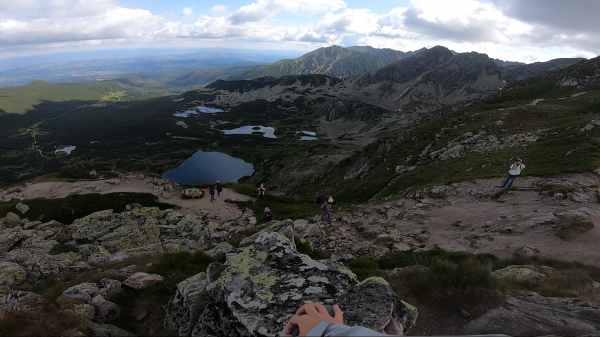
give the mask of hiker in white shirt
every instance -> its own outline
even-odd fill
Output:
[[[503,188],[510,188],[516,179],[521,173],[524,168],[525,170],[525,166],[522,162],[521,159],[517,159],[517,161],[510,166],[510,171],[509,169],[508,175],[505,180],[501,186]]]

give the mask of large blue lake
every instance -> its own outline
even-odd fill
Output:
[[[240,159],[218,152],[208,152],[198,151],[177,168],[164,173],[163,178],[185,184],[199,184],[214,183],[217,179],[224,183],[227,182],[235,182],[245,176],[250,176],[254,172],[252,164],[247,163]]]

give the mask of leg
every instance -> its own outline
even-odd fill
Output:
[[[329,222],[331,222],[330,217],[331,219],[331,213],[327,213],[327,222],[331,223]]]
[[[508,184],[509,185],[505,188],[511,188],[512,184],[513,184],[517,177],[518,176],[511,176],[510,181]]]
[[[321,219],[321,221],[323,221],[325,217],[326,213],[323,213]]]
[[[511,177],[510,173],[509,176],[508,174],[501,186],[503,188],[505,187]]]

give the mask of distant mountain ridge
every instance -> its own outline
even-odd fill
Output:
[[[360,46],[345,48],[337,46],[331,46],[329,47],[320,48],[295,59],[278,61],[278,62],[234,75],[226,78],[229,80],[238,80],[253,79],[267,76],[278,77],[293,75],[320,74],[340,78],[365,74],[381,68],[387,65],[412,56],[422,51],[423,49],[412,52],[403,52],[390,49],[378,49],[367,46]]]

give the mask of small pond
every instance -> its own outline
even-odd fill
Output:
[[[72,151],[76,149],[76,146],[66,145],[61,145],[55,150],[55,154],[60,153],[58,152],[63,152],[69,154],[71,154]]]
[[[198,110],[201,113],[206,113],[213,114],[219,112],[223,112],[223,110],[214,108],[211,108],[203,106],[198,106],[194,108],[183,112],[174,113],[174,116],[179,117],[187,118],[188,117],[192,114],[198,114]]]
[[[243,160],[218,152],[208,152],[198,151],[177,168],[169,171],[163,174],[163,178],[185,184],[199,184],[214,183],[217,179],[224,183],[227,182],[236,182],[241,178],[245,176],[250,176],[254,172],[253,165],[245,162]]]
[[[318,140],[318,138],[316,136],[316,132],[308,131],[302,131],[303,134],[305,134],[301,136],[300,140]]]
[[[221,130],[226,134],[243,134],[262,133],[263,137],[272,138],[277,138],[274,134],[275,130],[273,127],[253,126],[244,126],[235,129],[229,130]]]

